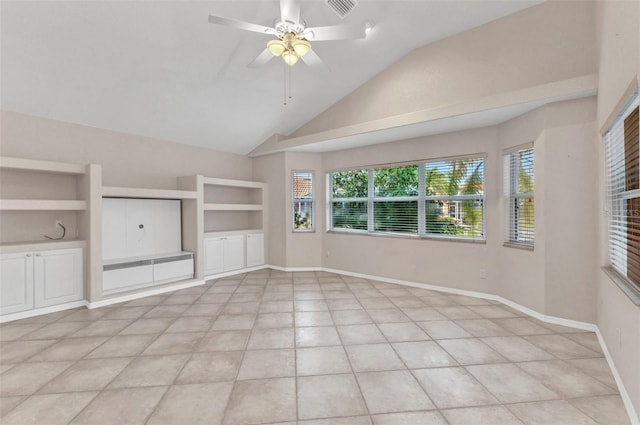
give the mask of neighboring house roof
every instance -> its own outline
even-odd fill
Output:
[[[293,191],[295,198],[302,198],[311,197],[312,191],[312,182],[310,178],[299,177],[295,176],[293,181],[294,187]]]

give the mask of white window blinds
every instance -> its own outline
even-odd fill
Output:
[[[607,188],[609,247],[609,258],[611,266],[618,272],[636,285],[640,286],[640,158],[638,91],[636,91],[605,134],[607,173]]]
[[[505,216],[504,221],[504,243],[519,244],[533,247],[535,236],[534,203],[534,147],[530,144],[506,153],[503,157],[503,175]]]
[[[292,177],[293,205],[293,231],[314,231],[314,188],[313,173],[309,172],[293,172]]]

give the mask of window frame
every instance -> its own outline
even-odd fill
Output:
[[[291,229],[293,233],[312,233],[316,231],[316,183],[315,174],[313,171],[303,170],[291,170],[291,194],[292,198],[291,211],[292,214],[291,219]],[[296,202],[306,202],[311,204],[311,228],[296,228],[296,222],[295,218],[296,210]],[[310,175],[311,179],[311,198],[302,198],[296,197],[295,190],[295,181],[296,175]]]
[[[408,162],[381,164],[363,167],[356,167],[327,171],[326,176],[327,188],[326,192],[327,198],[327,212],[326,216],[327,226],[327,232],[393,237],[478,243],[486,243],[486,161],[488,157],[487,153],[476,153],[467,155],[437,158]],[[482,206],[482,228],[481,235],[477,236],[458,235],[431,233],[426,233],[426,202],[430,200],[450,200],[455,202],[466,200],[481,200]],[[425,170],[426,166],[431,163],[460,161],[461,160],[482,160],[483,165],[482,180],[482,194],[462,195],[446,195],[426,196]],[[418,208],[417,216],[418,224],[418,233],[378,231],[374,230],[375,202],[395,202],[406,201],[417,202]],[[407,166],[418,166],[418,192],[417,196],[387,197],[375,196],[375,185],[374,180],[375,170],[381,169],[406,167]],[[335,198],[333,194],[334,174],[341,171],[367,171],[368,179],[367,197],[349,198]],[[361,202],[367,204],[367,230],[361,229],[337,228],[333,227],[334,219],[333,204],[337,202]]]
[[[504,213],[503,218],[505,225],[503,229],[503,246],[508,247],[526,249],[531,250],[535,250],[535,235],[536,231],[535,220],[535,147],[533,141],[503,150],[503,188],[509,188],[508,191],[503,190]],[[534,201],[533,232],[533,240],[517,240],[517,228],[518,224],[517,215],[519,201],[523,199],[529,199]],[[519,183],[518,179],[520,166],[517,153],[531,149],[533,158],[532,172],[534,176],[534,192],[519,192]],[[505,165],[507,159],[509,163],[508,169]]]

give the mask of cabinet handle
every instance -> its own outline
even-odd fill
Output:
[[[31,257],[31,254],[26,254],[27,259],[28,258]]]
[[[34,255],[36,255],[36,257],[40,257],[41,255],[42,254],[38,253]]]

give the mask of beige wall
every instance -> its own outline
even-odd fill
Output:
[[[594,2],[554,1],[538,5],[471,30],[416,49],[373,78],[292,134],[295,137],[393,116],[457,103],[494,94],[595,73],[597,68],[594,25]]]
[[[602,128],[612,114],[618,113],[616,106],[623,98],[627,88],[640,73],[640,1],[610,1],[597,3],[597,26],[599,57],[598,128]],[[628,297],[601,271],[597,269],[597,323],[610,353],[636,411],[640,413],[640,308],[632,303]],[[600,142],[598,151],[599,199],[598,238],[599,256],[598,267],[607,263],[607,245],[604,206],[604,149]]]

